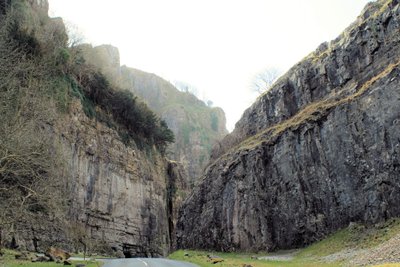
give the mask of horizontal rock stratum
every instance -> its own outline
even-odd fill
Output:
[[[243,250],[254,251],[292,248],[307,245],[353,222],[375,223],[400,214],[400,81],[400,5],[398,0],[370,2],[357,20],[332,42],[323,44],[278,80],[270,91],[262,96],[246,111],[233,132],[215,146],[210,164],[206,170],[201,183],[184,203],[178,224],[178,246],[184,248],[209,249],[225,251]]]

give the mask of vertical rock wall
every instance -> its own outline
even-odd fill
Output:
[[[68,183],[68,194],[72,196],[67,218],[85,228],[91,238],[115,251],[123,253],[126,257],[141,256],[164,256],[169,252],[174,224],[169,225],[168,217],[173,223],[176,219],[173,211],[175,207],[175,198],[168,193],[168,188],[173,186],[184,190],[180,173],[175,172],[176,165],[172,166],[154,149],[147,151],[142,151],[124,145],[115,131],[98,122],[88,119],[81,109],[80,104],[76,103],[64,120],[60,123],[57,135],[61,136],[66,158],[70,166],[71,179]],[[181,185],[175,185],[175,181],[180,181]]]
[[[178,247],[228,251],[243,250],[257,251],[300,247],[318,240],[354,221],[368,223],[375,223],[400,214],[399,202],[400,198],[400,123],[400,3],[396,0],[370,2],[356,22],[347,29],[340,37],[328,44],[324,44],[314,53],[292,68],[269,92],[262,96],[246,111],[233,132],[214,151],[214,157],[203,177],[202,182],[184,203],[178,224]]]

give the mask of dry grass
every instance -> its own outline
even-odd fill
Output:
[[[372,15],[372,19],[373,17],[374,19],[381,15],[384,11],[388,9],[389,7],[388,8],[389,4],[393,1],[391,0],[385,0],[387,1],[383,1],[377,2],[378,5],[378,2],[381,6],[379,10]]]

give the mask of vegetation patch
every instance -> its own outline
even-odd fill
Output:
[[[149,145],[155,145],[163,153],[168,143],[174,142],[174,134],[167,126],[166,122],[157,117],[155,113],[148,108],[143,102],[139,102],[135,96],[130,92],[126,90],[120,90],[112,88],[109,82],[102,73],[95,71],[86,71],[80,78],[79,82],[80,86],[76,85],[72,81],[72,87],[78,87],[74,90],[80,98],[84,107],[84,110],[88,112],[87,116],[93,116],[106,122],[112,121],[116,123],[117,129],[125,139],[133,139],[139,147],[145,143]],[[101,111],[97,113],[94,107],[98,107]],[[109,124],[111,127],[113,124]]]

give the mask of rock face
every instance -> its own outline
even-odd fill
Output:
[[[226,126],[226,120],[224,112],[221,108],[215,107],[209,107],[203,102],[198,99],[192,94],[179,91],[169,82],[156,75],[124,66],[120,67],[119,53],[117,48],[109,45],[104,45],[93,47],[86,45],[81,46],[85,59],[91,64],[101,69],[110,79],[115,84],[122,88],[128,89],[142,100],[155,112],[166,121],[169,128],[174,132],[176,142],[169,147],[169,154],[172,159],[179,162],[185,166],[189,184],[194,185],[196,181],[200,176],[209,159],[210,152],[214,144],[221,139],[227,134]]]
[[[397,18],[396,9],[390,10],[389,6],[396,6],[396,2],[379,1],[375,3],[369,3],[357,20],[350,26],[337,38],[329,43],[322,43],[316,51],[307,56],[304,60],[295,65],[290,71],[278,80],[270,91],[264,95],[248,109],[245,112],[232,133],[222,140],[213,150],[211,159],[216,159],[233,146],[261,131],[292,117],[311,103],[325,98],[331,95],[352,83],[361,84],[377,73],[377,67],[390,62],[390,58],[396,56],[398,42],[400,37],[397,35],[399,26]]]
[[[245,112],[232,134],[227,136],[213,151],[213,158],[203,177],[202,181],[183,205],[178,224],[178,246],[183,248],[211,249],[224,251],[245,250],[255,251],[293,248],[309,244],[354,221],[375,223],[400,214],[400,139],[400,107],[400,6],[397,0],[369,3],[359,18],[340,37],[328,44],[323,44],[313,53],[294,67],[274,85],[271,91],[265,94]]]
[[[168,195],[169,178],[168,171],[172,173],[169,165],[161,155],[154,151],[149,154],[134,148],[125,146],[116,132],[108,127],[93,120],[88,119],[81,109],[80,104],[72,106],[69,115],[59,125],[59,131],[56,135],[61,136],[67,161],[70,165],[72,178],[68,183],[68,194],[73,196],[69,209],[68,220],[78,223],[76,227],[82,227],[96,243],[111,247],[112,250],[122,252],[126,257],[141,256],[163,256],[167,254],[170,248],[170,231],[174,231],[168,223],[168,218],[173,216],[173,196]],[[166,207],[171,202],[172,207]],[[173,176],[177,180],[182,178]]]

